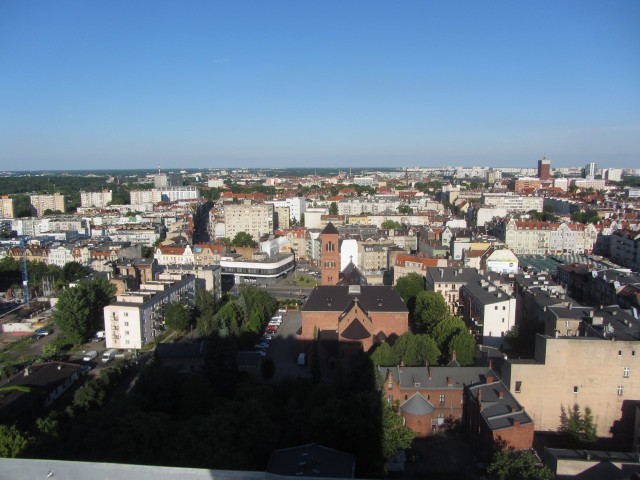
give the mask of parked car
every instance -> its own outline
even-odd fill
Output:
[[[34,333],[38,335],[45,336],[46,336],[52,333],[53,331],[52,329],[46,328],[39,328],[41,329],[37,329]]]
[[[264,342],[254,345],[255,348],[260,350],[264,349],[268,349],[269,347],[269,343],[265,342]]]
[[[270,342],[272,340],[273,336],[274,335],[268,334],[266,334],[262,336],[261,339],[262,342]]]
[[[85,362],[88,362],[96,358],[98,354],[97,351],[87,351],[84,356],[82,360]]]
[[[116,349],[109,349],[103,353],[102,359],[102,363],[108,363],[115,358],[116,354]]]
[[[269,332],[273,332],[273,333],[277,332],[278,328],[278,326],[276,325],[268,325],[265,330],[265,333]]]

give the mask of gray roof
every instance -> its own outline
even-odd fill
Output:
[[[355,467],[355,457],[351,454],[314,444],[309,444],[300,446],[277,450],[273,452],[266,469],[267,474],[296,477],[347,478],[353,478]]]
[[[418,416],[427,415],[432,413],[436,408],[423,396],[419,393],[416,393],[412,396],[399,407],[403,412]]]
[[[395,366],[391,367],[378,367],[384,379],[389,371],[392,374],[394,381],[402,388],[415,390],[416,388],[423,389],[437,389],[448,388],[450,384],[452,388],[461,389],[466,385],[472,385],[483,381],[487,374],[491,374],[491,369],[486,367],[416,367]]]
[[[451,267],[427,267],[427,276],[432,278],[434,283],[468,283],[479,278],[480,276],[475,268]]]
[[[471,281],[462,287],[462,289],[467,291],[476,299],[485,305],[507,301],[512,297],[495,285],[487,282],[482,279],[480,276],[478,279]]]
[[[408,309],[397,292],[391,286],[316,286],[312,291],[306,302],[301,309],[303,311],[327,311],[342,312],[347,309],[355,299],[367,312],[399,312],[408,313]]]
[[[335,226],[330,222],[329,222],[322,231],[321,234],[339,234],[339,233]]]
[[[494,382],[475,385],[468,388],[474,399],[482,404],[481,416],[490,429],[493,431],[512,427],[517,420],[521,424],[528,424],[533,422],[532,419],[500,380]]]

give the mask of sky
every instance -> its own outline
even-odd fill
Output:
[[[379,167],[468,165],[534,167],[544,154],[556,168],[596,162],[599,167],[640,168],[640,2],[636,0],[436,1],[317,0],[137,1],[1,0],[0,5],[0,170],[119,168],[151,168],[304,167]]]

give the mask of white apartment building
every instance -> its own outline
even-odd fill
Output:
[[[0,197],[0,218],[5,219],[10,219],[14,218],[14,199],[5,194]]]
[[[255,241],[259,241],[262,236],[266,234],[272,235],[274,232],[274,204],[245,204],[237,205],[229,204],[224,206],[225,234],[228,238],[233,239],[238,232],[245,232],[251,235]]]
[[[328,209],[325,207],[311,207],[306,209],[305,214],[305,227],[308,228],[321,229],[322,227],[321,216],[328,214]]]
[[[73,254],[73,247],[63,245],[59,245],[61,246],[49,248],[47,263],[50,265],[56,265],[62,269],[67,263],[73,262],[76,260]]]
[[[197,200],[200,196],[199,188],[195,186],[169,186],[161,189],[161,197],[162,201],[168,202],[172,202],[184,200]]]
[[[491,208],[481,207],[476,212],[476,226],[485,226],[487,222],[491,222],[494,218],[499,217],[504,218],[508,212],[506,208],[499,207],[495,207]]]
[[[306,210],[306,201],[304,197],[294,197],[283,200],[276,200],[268,202],[274,205],[274,207],[289,207],[289,218],[290,222],[298,221],[299,222]]]
[[[66,210],[66,200],[64,195],[55,193],[50,195],[34,195],[30,196],[30,201],[33,213],[41,218],[46,210],[65,212]]]
[[[584,178],[586,179],[576,179],[571,182],[577,188],[584,189],[593,188],[594,190],[598,190],[605,189],[606,185],[606,180],[600,179]]]
[[[11,225],[12,230],[14,230],[18,236],[37,236],[49,230],[49,226],[50,218],[19,218],[12,220]]]
[[[161,238],[160,228],[149,225],[139,224],[134,225],[125,225],[115,228],[115,231],[109,231],[109,236],[113,242],[129,242],[133,244],[138,244],[148,246],[152,245]]]
[[[112,202],[112,190],[104,190],[100,192],[86,192],[82,191],[80,192],[81,206],[84,207],[105,207],[108,203]]]
[[[158,245],[155,250],[154,257],[157,261],[159,265],[190,265],[195,264],[195,259],[193,250],[189,245],[182,247]]]
[[[505,237],[505,243],[516,255],[537,254],[541,255],[563,253],[591,253],[597,239],[598,231],[593,224],[580,224],[521,221],[512,219],[506,224]]]
[[[503,208],[510,212],[527,212],[531,210],[541,211],[542,213],[544,197],[540,197],[517,195],[510,192],[506,193],[482,193],[482,203],[488,206]]]
[[[130,202],[133,206],[133,204],[157,203],[161,201],[161,191],[158,189],[151,189],[149,190],[130,190]]]
[[[220,188],[225,186],[224,181],[224,179],[218,178],[212,178],[207,181],[207,186],[210,188]]]
[[[504,335],[515,325],[516,311],[516,299],[505,292],[500,287],[489,281],[486,277],[482,277],[463,285],[460,291],[460,301],[463,319],[472,331],[477,332],[482,339],[481,343],[486,346],[501,348],[504,342]]]
[[[441,267],[428,267],[425,273],[425,290],[438,292],[443,296],[450,312],[455,315],[458,311],[460,296],[460,291],[463,286],[472,282],[479,281],[480,276],[475,268]]]
[[[190,307],[194,305],[196,285],[196,277],[192,275],[168,274],[160,274],[158,280],[145,283],[140,285],[140,290],[127,292],[117,296],[116,301],[104,308],[104,318],[106,337],[106,347],[120,349],[139,349],[143,347],[164,330],[164,311],[171,302],[178,302]]]

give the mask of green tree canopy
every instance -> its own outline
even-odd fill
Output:
[[[15,458],[27,448],[31,440],[25,435],[15,426],[11,425],[0,424],[0,457]]]
[[[423,276],[417,273],[413,272],[397,280],[395,287],[396,290],[406,304],[410,312],[412,311],[415,304],[415,300],[419,292],[424,291],[425,280]]]
[[[435,342],[430,336],[423,334],[415,334],[408,332],[396,339],[393,345],[386,343],[378,347],[373,353],[371,359],[376,365],[385,366],[391,366],[403,363],[407,366],[423,366],[427,364],[437,364],[441,354],[439,349]]]
[[[88,282],[82,282],[75,287],[66,289],[60,294],[52,316],[53,320],[70,343],[77,344],[81,343],[87,339],[93,331],[100,329],[104,324],[103,308],[115,299],[115,286],[102,277]]]
[[[449,358],[453,358],[453,353],[455,352],[457,360],[462,366],[468,366],[473,365],[474,361],[475,347],[476,345],[474,337],[466,329],[453,336],[449,342],[448,347]]]
[[[338,206],[336,202],[334,201],[333,203],[332,201],[329,207],[329,215],[338,215]]]
[[[62,269],[63,278],[67,282],[72,282],[81,278],[85,276],[89,273],[89,270],[78,262],[67,262]]]
[[[420,291],[416,297],[414,311],[414,320],[418,331],[425,332],[431,332],[436,325],[448,317],[448,309],[443,296],[440,293],[432,291]]]
[[[188,307],[179,302],[171,302],[166,308],[164,313],[165,325],[171,330],[180,332],[186,330],[189,325],[191,317]]]
[[[400,222],[393,220],[387,220],[383,222],[382,222],[381,226],[385,229],[398,229],[402,228],[402,224]]]
[[[468,330],[464,322],[461,318],[453,316],[447,316],[434,326],[431,331],[431,335],[441,351],[448,351],[448,345],[451,339],[457,334]]]
[[[382,401],[382,452],[385,459],[389,461],[399,450],[403,450],[409,448],[415,436],[414,432],[403,424],[403,418],[394,412],[390,405],[386,401]]]
[[[579,405],[576,402],[571,409],[565,409],[564,405],[561,405],[560,424],[558,431],[567,436],[580,446],[586,446],[596,442],[597,438],[597,426],[594,422],[592,411],[588,406],[584,409],[584,414],[581,413]]]
[[[413,214],[413,210],[410,206],[405,204],[402,204],[398,206],[398,212],[403,215],[411,215]]]
[[[549,468],[540,464],[530,451],[516,451],[508,449],[503,449],[495,454],[492,461],[487,470],[490,475],[489,479],[502,480],[551,480],[555,477]]]
[[[253,246],[254,242],[253,237],[249,234],[245,232],[238,232],[232,241],[233,245],[241,247],[248,247]]]

